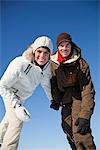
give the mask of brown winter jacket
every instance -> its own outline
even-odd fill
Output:
[[[79,117],[83,118],[88,119],[90,118],[93,112],[94,104],[94,98],[95,92],[94,87],[92,82],[90,73],[89,66],[84,59],[81,58],[80,53],[80,49],[75,48],[73,51],[73,53],[71,59],[64,62],[60,64],[59,63],[57,60],[58,52],[51,56],[51,60],[52,76],[51,84],[52,88],[52,92],[53,98],[55,101],[62,102],[62,104],[69,104],[73,102],[73,100],[80,100],[81,102],[81,110],[79,116]]]

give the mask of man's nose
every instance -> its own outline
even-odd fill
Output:
[[[67,47],[65,46],[63,46],[64,51]]]

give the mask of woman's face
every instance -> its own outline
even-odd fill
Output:
[[[60,43],[58,47],[58,49],[60,53],[62,56],[62,57],[66,58],[70,55],[71,51],[71,46],[70,42],[66,41],[64,41]]]
[[[35,52],[35,58],[34,58],[37,63],[42,66],[42,65],[46,64],[49,60],[50,56],[50,51],[49,53],[48,49],[40,47],[41,48],[38,48]]]

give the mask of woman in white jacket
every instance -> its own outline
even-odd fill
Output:
[[[1,123],[0,124],[0,139],[2,143],[1,148],[0,150],[17,150],[21,129],[22,129],[23,121],[28,121],[30,118],[30,114],[26,108],[22,105],[22,102],[32,95],[34,91],[40,83],[47,95],[49,100],[52,100],[50,82],[51,74],[50,61],[50,53],[53,49],[53,45],[51,39],[46,36],[41,36],[36,39],[33,44],[30,45],[28,49],[24,52],[22,56],[18,57],[17,57],[12,61],[11,62],[8,67],[0,81],[0,95],[2,96],[5,106],[6,112],[4,117]]]

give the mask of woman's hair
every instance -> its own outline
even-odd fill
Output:
[[[47,49],[50,54],[50,49],[49,48],[45,46],[41,46],[41,48],[43,48]],[[40,47],[39,46],[39,48],[40,48]]]

